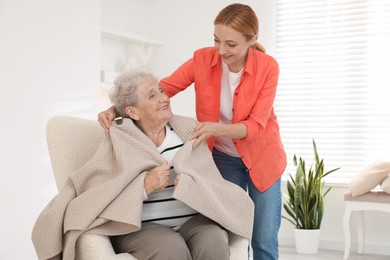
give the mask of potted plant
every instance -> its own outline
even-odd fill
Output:
[[[331,189],[330,187],[324,191],[324,177],[341,168],[336,168],[329,171],[325,172],[324,168],[324,160],[319,158],[315,141],[313,139],[314,161],[314,165],[311,165],[307,172],[306,169],[305,160],[300,157],[299,161],[294,153],[293,159],[294,165],[296,169],[295,176],[290,175],[290,178],[287,182],[287,194],[285,194],[285,199],[283,203],[283,206],[289,217],[283,216],[282,217],[292,223],[295,227],[295,235],[296,249],[298,253],[303,253],[312,254],[318,252],[318,247],[320,231],[324,210],[324,198]],[[311,236],[308,241],[300,241],[301,236],[307,236],[307,235]]]

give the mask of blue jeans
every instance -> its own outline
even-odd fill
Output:
[[[274,260],[278,259],[279,253],[278,234],[281,222],[281,199],[282,195],[281,188],[281,183],[280,179],[273,184],[270,188],[263,192],[260,192],[255,186],[250,178],[248,170],[240,158],[236,157],[232,157],[213,148],[213,158],[222,176],[226,179],[238,185],[248,192],[255,206],[253,231],[251,243],[253,252],[253,260]]]

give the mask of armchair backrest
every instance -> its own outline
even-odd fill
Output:
[[[70,174],[77,170],[83,165],[92,157],[104,135],[104,131],[97,121],[73,117],[63,116],[58,116],[50,119],[47,124],[46,129],[46,134],[49,152],[55,179],[58,190],[64,184]]]

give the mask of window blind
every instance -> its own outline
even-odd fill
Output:
[[[369,0],[276,0],[276,37],[275,54],[280,66],[280,77],[275,106],[288,159],[288,165],[285,174],[294,173],[293,154],[306,160],[307,168],[311,165],[313,159],[312,139],[316,141],[319,154],[325,160],[325,170],[341,167],[339,171],[334,172],[330,177],[349,179],[370,163],[381,160],[390,160],[390,1]]]

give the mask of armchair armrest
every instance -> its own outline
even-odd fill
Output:
[[[108,236],[96,234],[84,233],[86,234],[81,235],[78,240],[76,246],[76,259],[79,260],[92,260],[90,259],[97,260],[138,260],[130,254],[126,253],[116,254],[113,248],[110,240]]]

